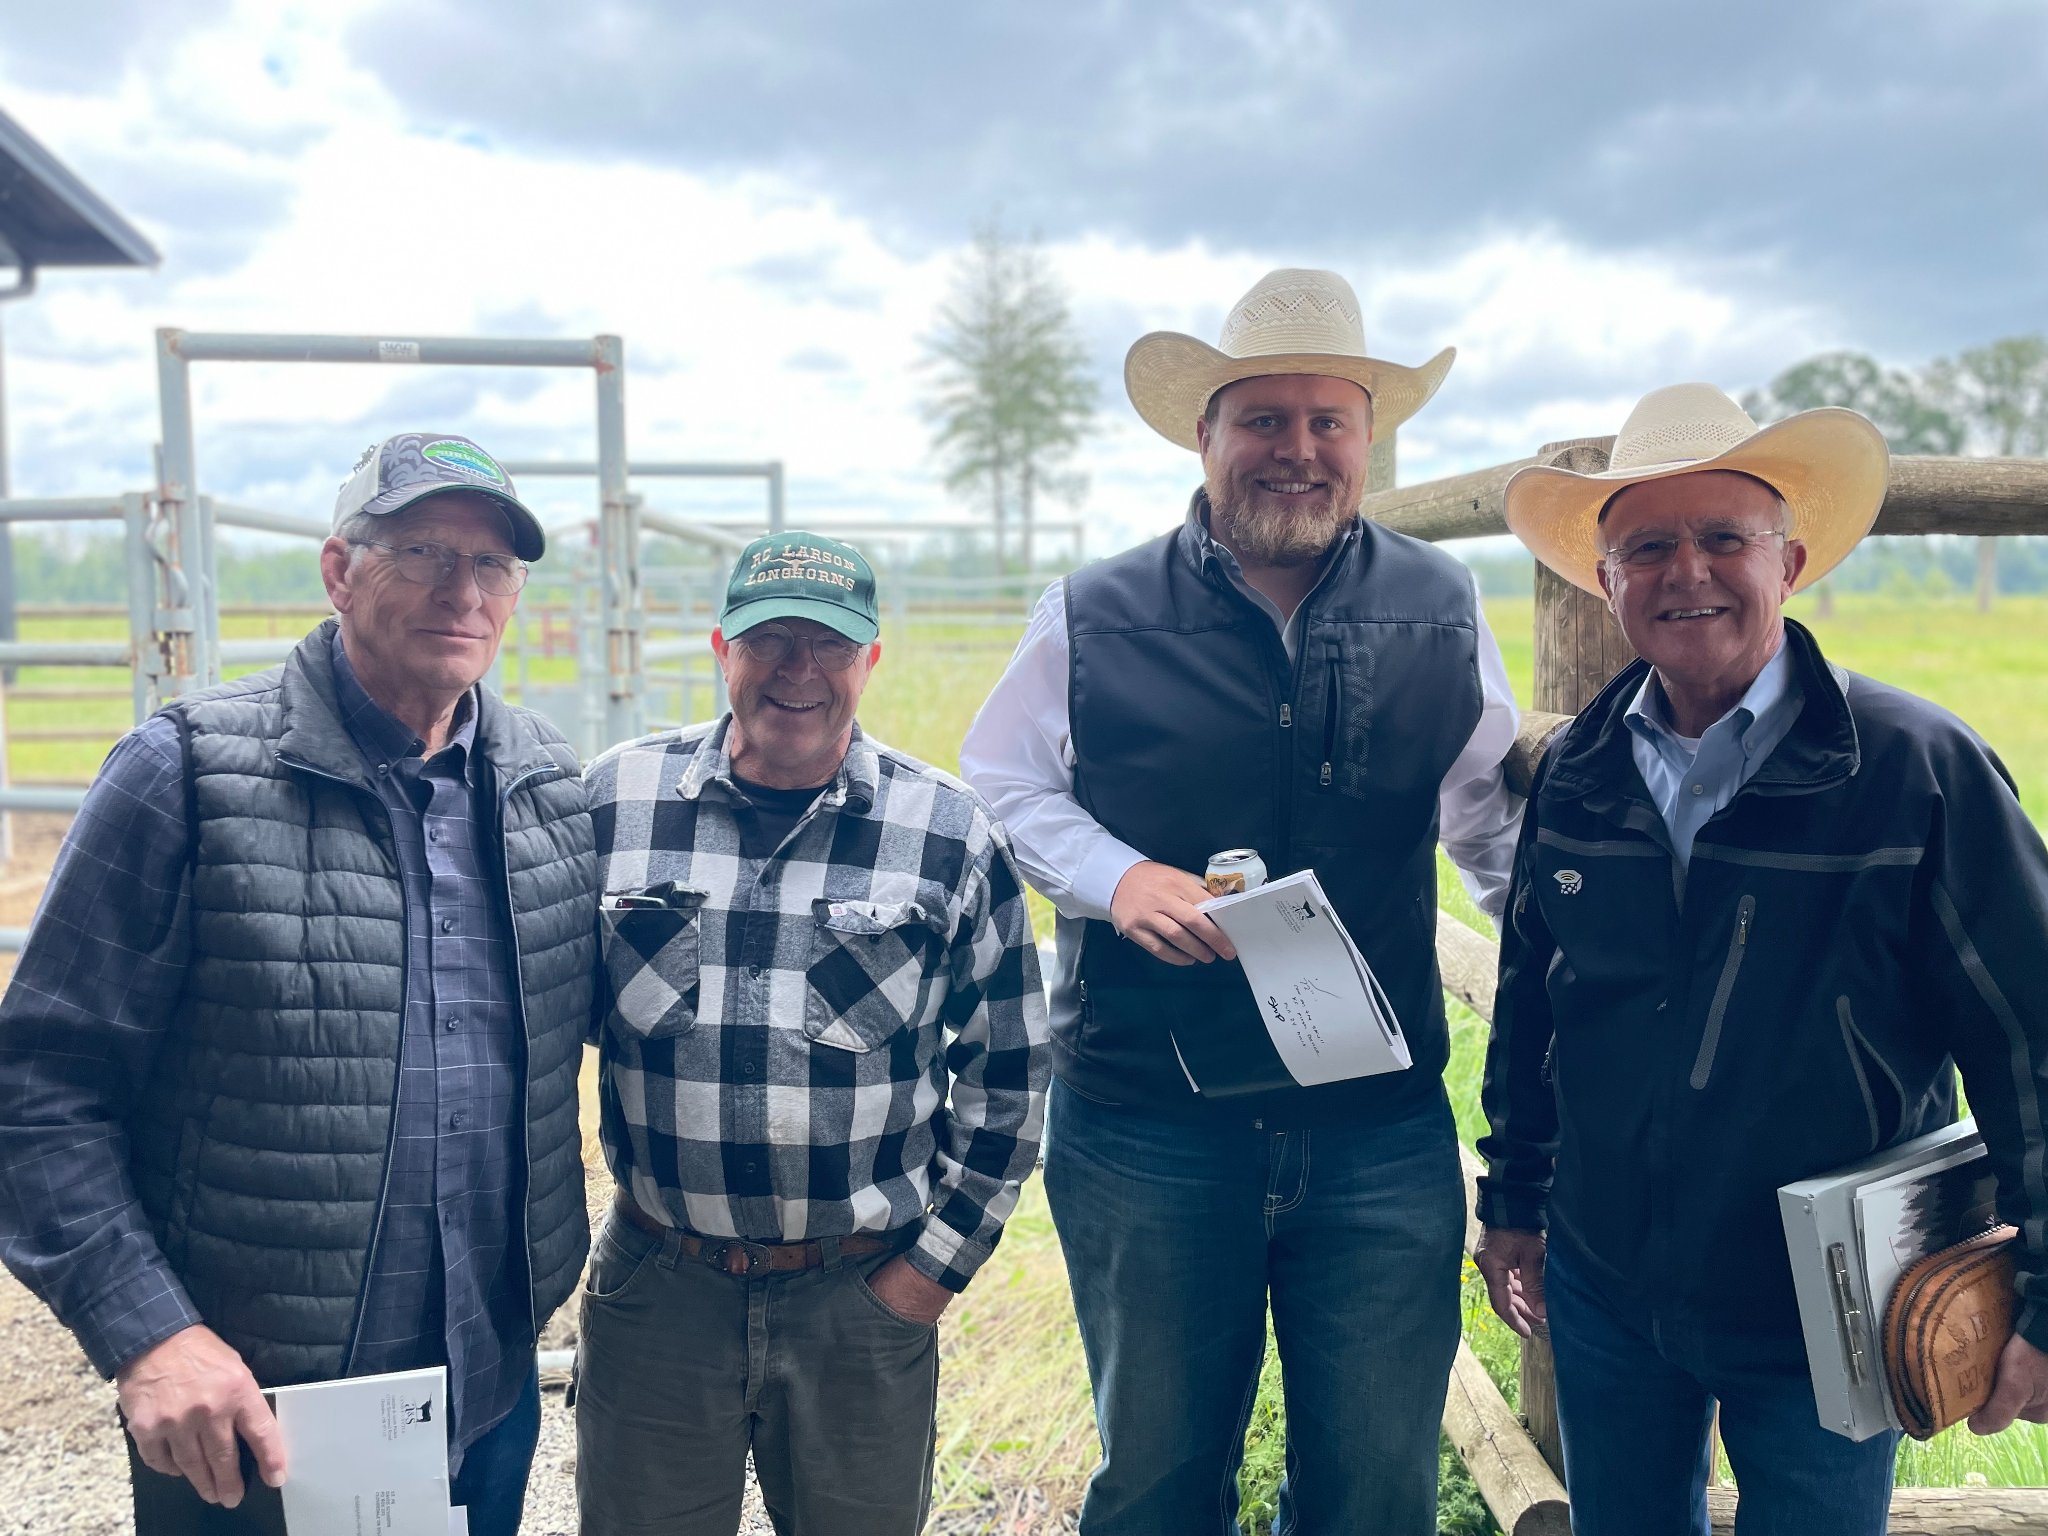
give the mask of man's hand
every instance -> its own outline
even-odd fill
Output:
[[[868,1276],[868,1286],[878,1300],[892,1312],[906,1320],[925,1326],[934,1325],[954,1297],[954,1293],[926,1277],[908,1262],[906,1257],[898,1254]]]
[[[1485,1227],[1474,1251],[1474,1261],[1486,1283],[1491,1308],[1517,1334],[1528,1339],[1536,1329],[1548,1326],[1544,1295],[1545,1233],[1533,1230]]]
[[[1237,957],[1222,930],[1196,908],[1211,897],[1202,879],[1182,869],[1146,860],[1131,867],[1120,880],[1111,899],[1112,923],[1121,935],[1167,963],[1181,966]]]
[[[116,1373],[119,1404],[143,1464],[160,1473],[185,1477],[207,1502],[234,1508],[244,1494],[237,1439],[248,1442],[265,1483],[276,1488],[285,1482],[286,1464],[282,1436],[272,1411],[239,1354],[205,1326],[195,1325],[175,1334],[130,1361]]]
[[[1971,1432],[1983,1436],[1997,1433],[2008,1427],[2016,1418],[2036,1422],[2048,1422],[2048,1355],[2016,1334],[2005,1345],[1997,1364],[1992,1394],[1983,1407],[1968,1419]]]

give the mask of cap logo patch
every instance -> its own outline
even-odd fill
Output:
[[[450,440],[437,440],[420,449],[423,458],[439,466],[494,485],[502,486],[506,484],[505,474],[490,457],[471,444]]]

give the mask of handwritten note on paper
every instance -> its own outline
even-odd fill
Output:
[[[1296,1083],[1308,1085],[1406,1069],[1412,1056],[1383,992],[1329,902],[1312,871],[1301,871],[1256,889],[1210,900],[1201,907],[1230,937],[1259,1005],[1275,1051]]]

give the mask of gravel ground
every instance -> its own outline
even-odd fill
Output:
[[[0,1378],[10,1389],[0,1404],[0,1531],[9,1536],[126,1536],[132,1529],[127,1463],[110,1384],[100,1381],[71,1337],[27,1290],[0,1274]],[[558,1384],[544,1389],[540,1440],[526,1499],[524,1536],[575,1536],[574,1427]],[[772,1536],[772,1528],[750,1485],[740,1536]],[[572,1332],[563,1319],[550,1329],[549,1348],[568,1343]]]

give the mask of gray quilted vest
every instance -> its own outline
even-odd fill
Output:
[[[329,619],[281,666],[172,704],[187,756],[187,813],[193,832],[190,890],[191,960],[154,1076],[128,1126],[136,1192],[197,1310],[268,1386],[338,1376],[348,1369],[385,1180],[399,1060],[406,944],[402,889],[389,821],[334,704]],[[526,1234],[535,1332],[575,1287],[588,1244],[575,1082],[591,1006],[597,874],[592,830],[575,756],[550,725],[483,690],[475,742],[497,795],[504,891],[517,951],[526,1053]]]

